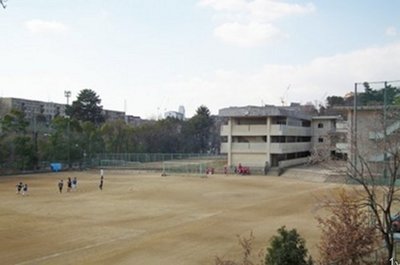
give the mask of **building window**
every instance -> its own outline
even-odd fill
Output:
[[[325,142],[324,141],[324,140],[321,136],[319,139],[318,137],[318,142],[321,143]]]
[[[323,126],[324,128],[323,123],[318,123],[318,128],[323,128]]]

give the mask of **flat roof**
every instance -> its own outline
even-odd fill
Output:
[[[357,108],[357,110],[382,110],[384,107],[384,105],[369,105],[361,106],[363,105],[358,105]],[[353,111],[354,107],[355,106],[334,106],[333,109],[342,110],[346,110]],[[393,108],[400,109],[400,106],[398,105],[388,105],[385,107],[389,108]]]
[[[224,108],[219,110],[219,116],[224,117],[258,117],[279,116],[289,117],[306,120],[311,120],[312,116],[301,112],[298,108],[288,107],[280,107],[267,105],[262,107],[258,106],[252,106],[234,107]]]

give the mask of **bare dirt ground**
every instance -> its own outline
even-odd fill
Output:
[[[256,238],[254,249],[258,251],[268,245],[270,238],[282,224],[289,228],[295,228],[306,240],[307,246],[313,255],[317,255],[316,244],[319,239],[319,231],[315,218],[320,213],[315,211],[315,206],[321,196],[330,192],[335,192],[340,186],[336,184],[321,183],[267,176],[232,176],[215,175],[204,178],[189,176],[172,176],[162,177],[158,174],[140,173],[128,171],[106,171],[103,191],[98,190],[99,176],[98,171],[68,172],[6,177],[0,177],[0,264],[133,264],[137,265],[168,264],[179,265],[200,264],[214,264],[215,256],[235,258],[240,252],[236,235],[248,236],[251,230]],[[64,192],[60,194],[57,187],[58,179],[65,179],[69,176],[78,178],[78,191],[67,193],[64,184]],[[20,181],[29,184],[29,196],[16,195],[15,185]]]

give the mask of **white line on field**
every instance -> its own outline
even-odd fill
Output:
[[[32,260],[26,261],[19,263],[14,264],[16,265],[36,264],[38,264],[36,263],[67,254],[69,254],[93,248],[112,243],[118,241],[128,239],[128,238],[137,236],[144,233],[146,231],[142,230],[137,230],[133,235],[132,233],[112,239],[93,244],[87,245],[86,246],[73,249],[55,253],[53,254],[37,258]]]

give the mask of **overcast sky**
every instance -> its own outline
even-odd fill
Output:
[[[64,90],[71,90],[73,101],[83,88],[93,89],[101,97],[103,108],[123,111],[146,118],[154,118],[167,110],[177,110],[181,104],[185,107],[187,116],[192,116],[200,105],[206,105],[214,115],[223,107],[270,104],[281,105],[281,98],[286,102],[324,102],[325,96],[334,95],[342,96],[353,89],[355,82],[390,80],[400,80],[400,1],[396,0],[323,0],[319,1],[275,0],[122,0],[114,1],[92,0],[8,0],[6,9],[0,9],[0,97],[15,97],[65,103]]]

